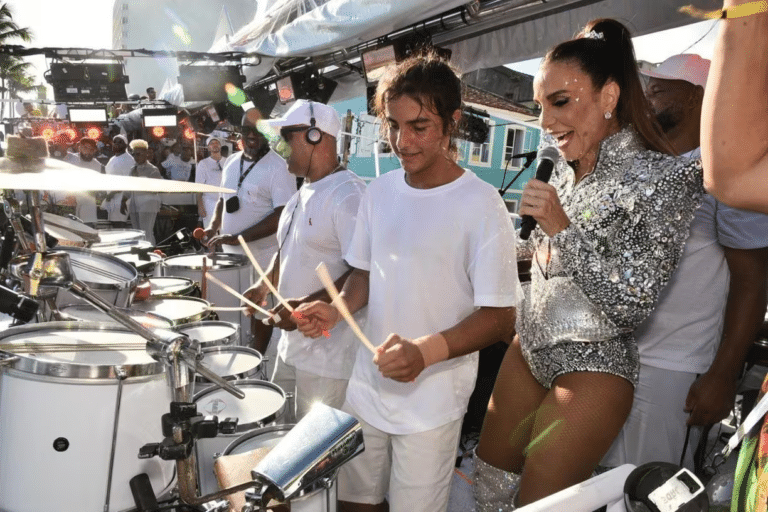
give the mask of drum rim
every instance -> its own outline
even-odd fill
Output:
[[[185,277],[177,276],[151,276],[146,280],[150,282],[150,298],[185,297],[189,293],[193,292],[196,286],[195,282],[191,279]],[[175,294],[171,294],[153,295],[152,293],[151,284],[152,280],[156,280],[158,279],[174,279],[186,281],[188,283],[188,287]]]
[[[95,365],[67,362],[42,361],[23,353],[19,354],[8,352],[19,357],[15,361],[5,364],[5,367],[29,374],[46,376],[58,378],[93,380],[111,379],[116,380],[118,370],[123,370],[126,378],[152,376],[161,374],[165,372],[165,365],[160,361],[132,364]],[[118,324],[103,322],[65,321],[56,321],[37,324],[29,324],[9,328],[0,333],[0,341],[9,337],[33,332],[62,330],[69,331],[101,331],[134,333],[127,328]]]
[[[224,325],[234,329],[233,333],[229,335],[225,338],[226,342],[222,344],[214,345],[210,347],[203,347],[203,351],[209,348],[220,347],[232,347],[237,345],[231,345],[240,339],[240,325],[222,320],[202,320],[202,321],[179,325],[173,329],[182,334],[186,334],[184,330],[208,326],[219,326]],[[260,352],[256,351],[259,355],[261,360],[263,361],[263,356]],[[246,349],[251,347],[242,347]]]
[[[138,273],[137,269],[128,263],[117,258],[111,254],[94,251],[90,249],[75,247],[66,246],[62,247],[57,247],[55,251],[72,252],[79,253],[96,258],[103,258],[112,261],[130,272],[133,276],[125,282],[121,284],[114,283],[110,284],[104,283],[92,283],[79,279],[87,284],[88,288],[102,290],[114,290],[121,291],[127,289],[135,289],[138,283]]]
[[[279,418],[284,414],[287,407],[287,399],[285,391],[277,385],[269,381],[253,379],[244,380],[234,381],[233,384],[237,387],[244,385],[256,385],[260,387],[266,387],[278,392],[283,399],[283,403],[277,411],[259,420],[248,423],[241,424],[238,422],[235,433],[246,433],[250,431],[268,426]],[[215,385],[195,393],[192,400],[195,404],[209,394],[222,390],[223,389]]]
[[[207,305],[203,312],[196,314],[191,317],[187,317],[177,322],[173,319],[168,318],[168,320],[172,322],[174,328],[201,321],[210,316],[210,310],[211,304],[209,301],[196,297],[186,297],[170,296],[172,297],[151,298],[141,301],[137,301],[132,304],[132,307],[144,311],[143,309],[136,307],[139,304],[156,302],[160,301],[177,300],[201,302]],[[182,320],[188,320],[186,321],[180,321]]]
[[[146,315],[150,318],[169,324],[161,327],[149,327],[152,329],[160,329],[173,330],[174,327],[172,321],[158,314],[146,311],[139,310],[142,314]],[[61,311],[68,308],[86,309],[100,311],[89,304],[75,303],[60,306],[56,306],[60,315],[64,316],[65,312]],[[64,318],[64,321],[70,321],[114,324],[121,325],[117,320],[107,320],[103,322],[96,322],[89,320],[74,318]],[[129,308],[116,307],[116,309],[126,314],[130,315],[130,312],[136,311],[136,310]]]
[[[235,253],[216,253],[216,260],[234,260],[235,264],[224,266],[217,263],[216,265],[210,265],[212,258],[208,257],[208,265],[205,270],[222,270],[233,269],[243,267],[248,265],[249,261],[247,257],[243,255]],[[202,255],[189,253],[172,256],[165,259],[162,264],[163,268],[171,270],[203,270],[203,265],[174,265],[168,262],[175,259],[179,259],[184,257],[197,256],[206,256]],[[170,275],[167,277],[175,277]]]
[[[227,345],[223,346],[217,345],[201,348],[203,358],[209,353],[218,353],[227,352],[244,353],[258,356],[258,364],[250,370],[241,373],[225,376],[221,376],[224,380],[245,382],[249,380],[260,380],[258,379],[251,379],[260,372],[261,365],[264,361],[264,356],[258,351],[249,347],[234,345]],[[203,384],[212,384],[209,380],[200,375],[195,375],[195,382]],[[187,327],[185,323],[182,327]],[[269,381],[260,381],[264,383]]]
[[[48,212],[42,212],[43,221],[59,228],[69,231],[78,236],[87,242],[92,242],[98,239],[98,230],[92,228],[84,223],[79,222],[64,216],[58,215]],[[67,227],[60,224],[69,224]],[[62,222],[57,224],[60,218]]]

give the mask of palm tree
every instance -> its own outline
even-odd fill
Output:
[[[0,95],[3,99],[12,97],[15,93],[31,89],[33,84],[33,79],[29,71],[31,64],[11,55],[0,54]],[[0,47],[16,40],[28,43],[32,42],[32,32],[27,28],[20,28],[13,20],[13,15],[8,3],[3,3],[0,7]],[[5,102],[1,102],[0,107],[0,118],[4,116]]]

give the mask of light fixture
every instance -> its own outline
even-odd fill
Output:
[[[87,123],[91,124],[96,123],[107,123],[108,119],[106,107],[86,107],[68,106],[68,117],[70,122],[74,124],[81,123]]]
[[[177,110],[174,108],[166,108],[146,109],[142,109],[144,125],[146,128],[161,127],[173,127],[177,126],[178,122]]]

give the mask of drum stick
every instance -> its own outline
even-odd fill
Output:
[[[207,300],[207,278],[206,276],[208,268],[207,261],[207,257],[203,255],[202,264],[202,270],[201,283],[200,287],[201,297],[203,300]]]
[[[253,308],[258,312],[265,315],[270,317],[274,315],[254,303],[224,283],[214,276],[209,273],[206,273],[207,278],[212,282],[216,284],[229,293],[238,298]]]
[[[375,354],[375,348],[362,331],[350,312],[335,286],[334,282],[324,262],[322,262],[316,267],[316,272],[320,280],[326,289],[329,295],[339,311],[354,333],[358,338],[371,352]]]
[[[291,306],[288,303],[280,294],[268,278],[263,270],[253,255],[250,249],[241,234],[238,239],[243,249],[259,275],[274,296],[283,306],[287,310],[292,314],[294,313],[295,309]],[[323,334],[326,338],[330,338],[330,333],[324,329]]]

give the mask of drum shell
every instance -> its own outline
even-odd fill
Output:
[[[196,288],[195,282],[188,278],[182,277],[167,277],[155,276],[148,279],[150,286],[150,298],[157,298],[180,297],[192,296],[195,292]]]
[[[65,252],[69,254],[72,270],[76,278],[88,286],[90,290],[98,295],[110,304],[124,309],[131,305],[138,282],[138,272],[129,264],[113,256],[85,249],[70,247],[56,247],[57,252]],[[86,301],[60,288],[57,292],[56,304],[60,306],[72,304],[86,304]],[[95,276],[92,278],[87,275],[91,272],[80,270],[77,265],[83,263],[114,274],[119,274],[121,278],[108,279]]]
[[[106,357],[114,360],[114,365],[81,360],[86,354],[74,351],[70,362],[64,352],[55,357],[45,353],[23,354],[18,362],[0,368],[0,468],[0,510],[11,512],[38,512],[44,510],[104,510],[118,383],[115,374],[118,366],[128,373],[123,383],[109,511],[122,511],[135,507],[127,481],[138,473],[147,472],[154,489],[159,491],[167,487],[174,475],[174,463],[158,459],[137,459],[138,450],[145,444],[162,440],[161,417],[168,409],[172,394],[166,380],[164,367],[144,352],[111,351]],[[113,336],[143,344],[143,339],[119,326],[80,322],[52,322],[8,329],[0,335],[0,344],[12,338],[34,340],[37,335],[56,332],[67,338],[89,338],[82,343],[94,342],[93,337]]]
[[[216,253],[215,265],[213,259],[207,257],[207,271],[235,290],[241,293],[251,286],[253,271],[247,258],[243,255],[228,253]],[[186,277],[197,283],[202,283],[202,255],[185,254],[166,258],[160,266],[160,276]],[[219,307],[238,307],[242,305],[240,299],[232,295],[215,284],[208,282],[206,300]],[[245,346],[249,345],[250,326],[251,318],[244,315],[239,311],[223,311],[217,313],[220,319],[240,325],[240,344]]]
[[[337,512],[337,496],[336,481],[335,476],[330,482],[330,486],[326,487],[321,481],[303,491],[297,496],[289,500],[291,512]],[[245,453],[254,449],[267,447],[273,448],[294,426],[286,423],[285,425],[274,425],[251,431],[242,435],[228,445],[222,455],[233,455]]]
[[[198,412],[204,415],[214,415],[221,419],[234,416],[239,419],[236,434],[220,434],[216,437],[197,440],[195,447],[199,482],[202,494],[218,491],[214,470],[215,458],[222,454],[228,445],[247,432],[278,422],[283,418],[286,408],[286,400],[284,391],[273,383],[259,380],[234,381],[235,385],[246,393],[246,398],[242,401],[219,388],[211,387],[195,394],[194,401],[197,405]]]

